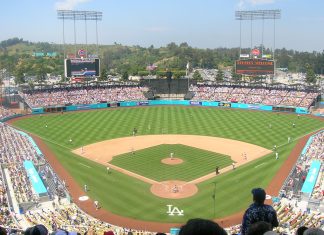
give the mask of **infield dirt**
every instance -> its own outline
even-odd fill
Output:
[[[192,196],[199,191],[196,185],[215,176],[215,171],[209,174],[193,180],[189,182],[179,182],[175,185],[179,187],[179,191],[175,194],[172,190],[174,186],[175,186],[174,180],[159,182],[129,171],[109,163],[114,157],[122,154],[136,151],[158,145],[165,144],[180,144],[202,149],[230,156],[235,163],[235,166],[229,166],[220,170],[220,174],[226,172],[270,153],[273,152],[272,151],[259,146],[240,141],[216,137],[191,135],[146,135],[144,136],[134,136],[109,140],[104,141],[92,144],[73,150],[74,153],[123,173],[143,181],[152,185],[151,188],[151,192],[155,195],[164,198],[178,199]],[[173,160],[169,159],[171,163]]]

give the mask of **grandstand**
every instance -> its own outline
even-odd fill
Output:
[[[115,103],[127,101],[136,101],[157,100],[161,99],[166,100],[184,100],[222,102],[238,104],[258,105],[271,106],[271,110],[294,112],[306,114],[310,112],[310,107],[314,106],[320,99],[320,95],[319,91],[305,87],[301,88],[281,87],[268,85],[230,84],[205,83],[199,84],[192,82],[188,88],[188,80],[182,79],[172,80],[169,82],[165,79],[153,79],[151,80],[141,80],[139,83],[131,82],[124,84],[112,82],[106,83],[96,83],[87,85],[73,84],[66,86],[59,86],[37,87],[33,90],[25,89],[19,92],[20,98],[18,100],[26,104],[29,109],[56,107],[55,111],[62,111],[69,110],[66,106],[77,105],[89,105],[101,103],[101,107],[107,107],[111,103]],[[104,106],[105,102],[108,105]]]
[[[243,87],[213,86],[207,86],[203,85],[201,86],[191,86],[190,91],[194,92],[193,100],[209,100],[230,102],[252,104],[260,104],[278,106],[302,107],[308,109],[312,105],[314,105],[320,93],[313,91],[302,91],[286,89],[266,88]]]

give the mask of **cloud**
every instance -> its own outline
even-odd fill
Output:
[[[242,9],[246,7],[247,6],[252,6],[250,5],[254,6],[259,5],[271,4],[275,3],[276,0],[239,0],[238,4],[237,5],[238,9]]]
[[[85,3],[93,0],[60,0],[55,3],[55,9],[60,10],[72,10],[80,4]]]

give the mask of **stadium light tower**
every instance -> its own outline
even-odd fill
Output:
[[[63,35],[64,55],[64,59],[65,57],[65,20],[73,20],[74,22],[74,43],[76,48],[76,25],[75,25],[77,20],[80,21],[80,20],[85,22],[85,34],[86,46],[87,44],[87,21],[95,21],[96,25],[96,37],[97,55],[99,54],[98,41],[98,31],[97,22],[102,20],[102,12],[94,11],[84,11],[64,10],[57,10],[57,18],[62,20],[63,24]],[[76,52],[77,51],[75,47],[75,54]]]
[[[242,31],[241,22],[244,20],[250,20],[251,22],[251,51],[253,45],[252,22],[255,20],[262,20],[262,55],[263,53],[263,48],[264,28],[264,20],[270,20],[272,19],[274,23],[273,32],[274,37],[273,40],[273,58],[274,60],[275,44],[275,32],[276,26],[275,22],[276,20],[281,18],[281,10],[277,9],[275,10],[264,10],[244,11],[236,11],[235,14],[235,19],[240,21],[240,53],[241,55]]]

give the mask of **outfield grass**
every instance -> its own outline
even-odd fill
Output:
[[[219,169],[223,168],[229,165],[233,162],[229,156],[224,155],[192,147],[179,144],[163,144],[152,147],[137,151],[136,151],[134,155],[132,153],[128,153],[116,156],[110,163],[130,171],[144,176],[157,181],[178,180],[187,181],[187,182],[208,174],[208,173],[215,172],[215,166],[219,166]],[[174,153],[174,157],[180,158],[184,161],[182,164],[172,165],[161,164],[162,159],[170,157],[170,153]]]
[[[81,186],[87,184],[90,189],[89,196],[98,201],[105,208],[117,214],[150,221],[183,222],[192,217],[217,218],[231,214],[247,207],[251,200],[250,190],[255,187],[266,187],[279,168],[295,145],[298,138],[308,133],[324,127],[323,122],[304,116],[299,118],[295,115],[213,108],[185,107],[166,107],[161,106],[145,108],[126,108],[102,110],[87,112],[79,112],[54,115],[33,116],[28,119],[19,120],[14,124],[19,127],[42,137],[56,155],[58,159],[77,181]],[[103,140],[121,137],[130,136],[134,127],[138,129],[138,135],[157,134],[184,134],[214,136],[234,139],[255,144],[270,149],[276,144],[279,148],[280,159],[276,162],[274,154],[269,155],[238,168],[238,169],[199,184],[199,192],[194,197],[179,200],[163,199],[153,196],[150,192],[150,185],[138,180],[115,171],[108,176],[105,167],[75,155],[69,150],[85,145]],[[168,204],[172,204],[184,210],[185,216],[181,217],[171,217],[166,214]],[[213,182],[217,183],[215,217],[213,211],[213,201],[211,196],[213,192]],[[290,144],[286,144],[288,135],[294,140]],[[296,123],[296,127],[292,128],[292,123]],[[72,145],[68,142],[72,138]],[[273,128],[268,128],[270,123]]]

